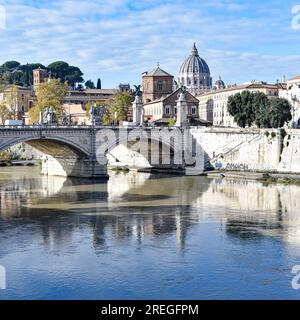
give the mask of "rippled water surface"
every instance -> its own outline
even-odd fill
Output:
[[[292,288],[292,267],[300,262],[300,186],[266,185],[254,181],[198,177],[157,176],[143,173],[112,173],[108,182],[40,176],[37,168],[17,167],[13,168],[0,168],[0,264],[6,268],[7,278],[7,290],[0,290],[0,299],[193,299],[277,299],[281,298],[300,299],[300,292]]]

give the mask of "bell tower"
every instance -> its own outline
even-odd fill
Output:
[[[152,71],[148,73],[143,73],[143,102],[148,103],[159,99],[172,93],[173,91],[173,83],[174,77],[160,68],[159,63],[157,68]]]
[[[44,82],[47,77],[48,77],[48,73],[47,70],[43,69],[39,67],[38,69],[33,70],[33,86],[35,93],[37,90],[39,85]]]

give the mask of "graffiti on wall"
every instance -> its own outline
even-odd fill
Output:
[[[231,170],[244,170],[263,171],[271,171],[276,169],[270,164],[263,164],[243,163],[222,163],[221,161],[217,161],[214,166],[216,169]]]

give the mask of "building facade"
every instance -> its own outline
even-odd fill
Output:
[[[227,107],[228,97],[244,91],[257,92],[261,92],[265,94],[270,98],[279,96],[279,90],[285,87],[281,84],[269,84],[262,82],[252,82],[241,85],[237,86],[237,85],[227,87],[223,89],[216,90],[197,96],[199,103],[199,116],[200,118],[210,122],[215,126],[233,127],[237,127],[237,125],[234,121],[234,119],[229,113]]]
[[[144,110],[145,116],[148,121],[163,125],[168,125],[169,119],[176,119],[177,115],[177,102],[180,93],[180,89],[178,89],[173,92],[165,97],[161,98],[161,99],[144,104]],[[186,92],[185,96],[187,104],[187,116],[190,124],[196,123],[199,119],[199,108],[198,110],[199,103],[198,99],[188,92]]]
[[[35,96],[31,89],[22,87],[14,85],[8,85],[0,94],[0,103],[3,103],[7,107],[11,114],[11,118],[17,120],[25,120],[26,114],[33,105],[35,100]],[[4,124],[1,118],[0,120],[1,124]]]
[[[174,77],[170,74],[163,70],[158,66],[153,71],[144,73],[142,77],[143,93],[143,102],[146,103],[152,102],[168,95],[173,92],[174,81]]]
[[[291,103],[292,107],[292,119],[289,125],[290,127],[295,128],[300,128],[300,76],[297,76],[287,81],[286,86],[280,90],[279,91],[279,96],[286,99]]]

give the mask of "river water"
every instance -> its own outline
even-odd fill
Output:
[[[6,268],[6,290],[0,290],[0,299],[281,299],[300,299],[300,290],[293,289],[291,284],[293,277],[291,271],[294,265],[300,265],[300,186],[266,185],[257,181],[199,177],[156,176],[145,173],[112,173],[108,182],[40,176],[36,167],[0,168],[0,264]]]

